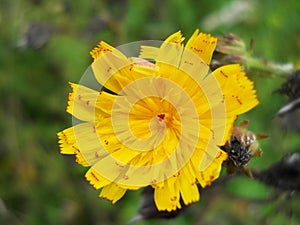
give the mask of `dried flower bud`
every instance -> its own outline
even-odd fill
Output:
[[[228,33],[223,36],[218,38],[218,42],[217,44],[216,51],[227,55],[243,55],[247,53],[246,46],[244,42],[241,38],[237,36],[232,33]]]
[[[228,153],[228,160],[224,162],[223,166],[227,167],[227,174],[235,174],[236,170],[240,170],[248,176],[252,178],[252,175],[250,170],[246,168],[252,157],[261,157],[263,153],[261,149],[257,140],[268,137],[268,135],[264,134],[260,134],[256,135],[252,132],[247,130],[246,128],[250,122],[248,120],[244,120],[238,126],[234,127],[233,133],[230,140],[223,146],[221,146],[221,149]]]
[[[290,102],[300,97],[300,70],[298,70],[294,72],[287,77],[286,82],[284,82],[281,86],[281,88],[276,91],[279,93],[288,96]]]

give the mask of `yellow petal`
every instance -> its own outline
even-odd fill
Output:
[[[80,120],[84,121],[88,121],[92,122],[94,120],[94,116],[97,110],[96,108],[96,104],[95,104],[99,94],[100,93],[96,91],[88,88],[84,86],[72,83],[69,83],[72,89],[72,91],[69,95],[69,99],[67,108],[67,112],[71,114]]]
[[[166,50],[166,46],[176,46],[174,45],[168,45],[168,43],[172,43],[180,46],[182,43],[184,39],[184,38],[182,35],[181,31],[179,31],[169,36],[162,44],[160,48],[149,46],[141,46],[141,49],[139,57],[142,58],[152,59],[163,58],[159,55],[162,54],[163,54],[162,49]]]
[[[78,163],[84,165],[84,166],[93,165],[102,158],[108,155],[110,153],[106,150],[105,139],[103,141],[99,136],[95,124],[89,123],[81,123],[63,131],[58,134],[61,151],[62,154],[76,154],[77,160]]]
[[[217,42],[217,38],[213,37],[212,38],[210,34],[200,33],[199,35],[199,30],[197,29],[192,36],[188,41],[186,45],[186,48],[189,49],[198,55],[206,64],[210,64],[210,63],[214,49],[215,49]]]
[[[144,58],[153,59],[156,61],[156,65],[160,67],[160,63],[164,63],[179,67],[180,62],[182,53],[184,48],[183,49],[182,43],[184,39],[180,31],[178,31],[167,38],[162,44],[159,48],[154,47],[150,46],[141,46],[141,51],[139,57]]]
[[[185,205],[191,204],[191,203],[199,201],[200,197],[198,189],[196,183],[194,182],[189,181],[189,179],[185,176],[189,176],[189,174],[183,173],[182,172],[178,178],[178,183],[180,186],[180,194]]]
[[[65,129],[64,131],[58,133],[57,135],[59,139],[59,143],[60,149],[61,154],[72,154],[76,155],[76,163],[80,164],[84,166],[88,166],[90,165],[81,154],[80,149],[76,141],[76,138],[74,132],[74,127],[70,127],[72,128]]]
[[[95,189],[99,189],[105,186],[111,184],[109,183],[113,182],[100,175],[97,171],[92,168],[90,168],[85,175],[85,177],[89,182]]]
[[[143,62],[138,62],[132,58],[129,58],[124,55],[118,50],[111,47],[107,47],[107,43],[101,42],[99,53],[97,52],[98,50],[96,49],[94,54],[95,60],[92,64],[91,67],[95,77],[99,83],[103,85],[103,86],[117,94],[119,94],[123,88],[131,82],[135,80],[145,76],[145,74],[140,73],[136,72],[133,68],[138,65],[140,68]],[[106,45],[103,48],[104,50],[102,51],[102,45]],[[146,67],[151,68],[148,63]]]
[[[73,127],[70,127],[58,133],[57,134],[59,141],[58,141],[60,148],[60,153],[63,154],[75,154],[78,148],[77,144],[76,143],[75,135],[74,134]]]
[[[212,182],[213,181],[219,177],[222,166],[223,161],[227,159],[228,156],[227,153],[221,150],[219,150],[219,151],[212,162],[204,171],[200,171],[200,176],[199,183],[200,183],[202,187],[210,186]]]
[[[96,47],[92,50],[91,49],[90,53],[95,62],[99,57],[100,57],[104,55],[105,53],[110,52],[115,48],[110,45],[102,41],[100,41]]]
[[[181,44],[185,38],[183,37],[181,31],[179,31],[169,36],[165,41],[166,42],[170,42],[178,44]]]
[[[237,64],[232,64],[234,65],[229,65],[223,66],[219,68],[213,72],[214,77],[218,80],[222,90],[223,96],[226,106],[227,114],[233,115],[234,114],[241,114],[253,108],[259,104],[254,87],[253,82],[249,80],[245,73],[242,70],[241,66]]]
[[[154,193],[154,198],[156,206],[159,211],[165,210],[169,211],[176,210],[178,207],[180,210],[181,206],[180,203],[179,186],[177,183],[177,179],[176,177],[172,177],[164,181],[164,185],[160,187],[155,188]]]
[[[205,171],[213,162],[218,155],[220,151],[219,147],[215,144],[213,143],[209,143],[209,144],[205,150],[205,154],[203,154],[198,168],[200,172],[201,171]]]
[[[180,66],[179,69],[183,71],[189,75],[192,79],[198,83],[198,85],[202,83],[201,82],[205,77],[210,69],[207,62],[204,60],[208,60],[206,58],[202,58],[203,56],[198,54],[198,53],[187,47],[186,47],[183,52],[181,58]]]
[[[114,183],[112,183],[104,187],[103,188],[99,196],[99,197],[108,199],[108,200],[112,201],[112,204],[116,203],[119,199],[123,197],[126,192],[126,189],[122,188],[116,184]]]
[[[112,105],[113,105],[115,101],[118,96],[116,95],[111,94],[104,91],[102,91],[98,94],[98,98],[96,100],[95,104],[97,109],[99,109],[93,116],[95,117],[96,115],[96,119],[94,120],[100,121],[102,118],[102,116],[106,116],[106,115],[110,116],[111,115]]]

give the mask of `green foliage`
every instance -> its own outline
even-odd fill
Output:
[[[113,206],[105,200],[98,200],[97,193],[83,178],[86,169],[74,164],[74,158],[60,155],[58,149],[56,133],[71,125],[71,116],[65,112],[69,81],[78,82],[90,63],[89,51],[102,39],[113,45],[145,39],[163,39],[178,30],[182,30],[187,37],[197,28],[215,35],[232,32],[240,36],[248,43],[253,38],[255,55],[274,61],[299,63],[300,47],[300,3],[294,0],[284,3],[280,0],[254,1],[248,13],[243,14],[230,22],[222,23],[223,17],[219,19],[220,24],[211,29],[204,20],[230,5],[236,5],[243,1],[185,1],[181,0],[169,1],[140,1],[136,0],[98,1],[58,1],[33,0],[27,1],[10,1],[0,0],[0,47],[0,94],[1,98],[0,119],[0,224],[48,225],[65,224],[79,225],[84,224],[99,225],[124,224],[134,215],[138,202],[139,192],[129,192],[124,199]],[[200,203],[193,206],[180,217],[172,221],[157,220],[138,224],[199,224],[238,224],[299,224],[299,204],[274,201],[267,204],[256,204],[251,201],[256,198],[264,199],[271,190],[252,181],[243,179],[230,182],[223,188],[207,192]],[[261,141],[261,146],[264,152],[263,158],[255,159],[251,166],[257,169],[265,168],[277,160],[285,153],[299,148],[299,134],[283,132],[280,126],[281,121],[273,116],[287,99],[273,93],[285,79],[279,78],[263,78],[257,75],[249,74],[255,83],[261,103],[258,107],[239,119],[250,119],[249,129],[257,133],[269,133],[271,138]],[[40,48],[24,41],[31,23],[37,23],[46,30],[46,41]],[[287,208],[295,213],[289,218],[289,213],[280,208],[280,204],[287,204]],[[33,35],[34,43],[42,38],[38,32]],[[227,16],[233,11],[227,11]]]
[[[267,187],[259,182],[255,180],[250,180],[252,179],[238,177],[228,183],[225,187],[229,193],[232,193],[238,196],[242,197],[246,199],[256,199],[254,200],[266,198],[270,196],[268,196],[271,192],[270,188]]]

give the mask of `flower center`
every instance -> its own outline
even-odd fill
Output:
[[[167,128],[176,128],[180,129],[180,121],[179,116],[176,110],[172,104],[165,100],[162,100],[162,98],[151,96],[143,98],[135,103],[131,108],[129,115],[129,124],[132,134],[136,137],[140,139],[147,139],[154,135],[162,132]]]
[[[157,119],[160,124],[164,126],[170,127],[173,120],[173,114],[171,113],[164,112],[162,113],[158,113],[156,116]]]
[[[161,113],[163,114],[158,114],[157,117],[159,118],[159,122],[160,121],[164,120],[166,115],[164,114],[166,113]]]

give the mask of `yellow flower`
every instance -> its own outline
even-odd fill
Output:
[[[67,111],[82,122],[59,133],[58,137],[62,154],[75,154],[77,163],[90,167],[86,174],[86,179],[97,189],[102,189],[100,196],[109,199],[114,203],[120,199],[127,190],[134,190],[151,185],[154,189],[154,199],[158,210],[174,210],[181,207],[180,198],[186,205],[199,200],[198,183],[203,187],[208,185],[219,176],[222,162],[227,159],[227,154],[217,147],[224,145],[230,136],[234,122],[239,114],[246,112],[258,104],[253,84],[244,73],[240,65],[227,65],[210,73],[209,65],[218,38],[196,31],[184,46],[181,32],[177,32],[165,40],[159,47],[147,46],[141,46],[141,51],[138,58],[129,57],[102,41],[91,53],[94,60],[91,67],[97,81],[106,88],[100,92],[81,85],[71,84],[72,91],[69,95]]]

